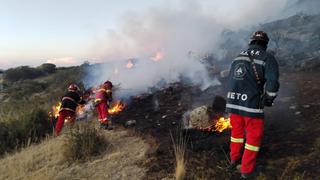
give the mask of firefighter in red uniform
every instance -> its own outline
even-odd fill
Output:
[[[59,136],[62,129],[64,125],[65,120],[67,120],[72,124],[74,123],[75,119],[76,107],[77,109],[78,104],[84,104],[85,102],[82,98],[79,93],[80,91],[79,87],[75,84],[71,84],[68,88],[68,92],[62,97],[62,103],[55,129],[55,135],[58,136]]]
[[[105,81],[96,92],[95,102],[97,111],[98,113],[98,118],[100,125],[101,128],[111,130],[114,128],[110,119],[108,119],[108,112],[109,104],[112,100],[112,88],[113,86],[111,82],[109,81]]]
[[[231,164],[229,170],[234,170],[240,160],[241,162],[241,178],[246,178],[252,175],[256,163],[256,159],[259,149],[260,149],[264,126],[264,106],[272,106],[275,98],[279,89],[278,77],[279,78],[278,64],[274,56],[270,53],[266,51],[269,40],[268,35],[262,31],[258,31],[253,33],[248,49],[240,53],[233,61],[231,67],[228,81],[227,110],[230,114],[232,128],[231,135],[231,142],[230,146],[231,150],[230,154],[231,158]],[[244,145],[244,152],[241,154],[243,147]]]

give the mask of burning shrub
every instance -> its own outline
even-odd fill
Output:
[[[87,122],[83,122],[85,123],[77,124],[72,128],[70,128],[70,129],[66,136],[65,144],[63,154],[66,160],[71,162],[75,160],[82,161],[90,159],[93,156],[99,155],[100,154],[106,150],[108,144],[103,135],[100,134],[97,129],[94,128],[94,126]]]

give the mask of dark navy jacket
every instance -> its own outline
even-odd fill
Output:
[[[65,110],[66,110],[70,111],[75,112],[78,105],[78,104],[82,104],[86,103],[82,100],[81,96],[76,92],[74,91],[68,91],[62,98],[62,105],[60,111]]]
[[[263,112],[264,104],[264,98],[268,98],[273,100],[276,96],[279,89],[279,85],[278,78],[279,78],[278,63],[273,55],[265,51],[265,49],[257,45],[250,45],[247,51],[243,51],[236,57],[232,63],[229,76],[228,83],[227,105],[226,106],[228,112],[236,114],[243,116],[259,118],[264,118],[264,110]],[[248,53],[250,53],[256,67],[257,73],[261,83],[258,85],[257,79],[252,66]]]

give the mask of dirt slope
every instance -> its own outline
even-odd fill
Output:
[[[16,154],[10,155],[0,160],[0,179],[80,179],[114,179],[125,180],[140,179],[145,175],[146,169],[141,166],[141,162],[145,160],[149,145],[144,142],[141,138],[128,134],[127,131],[117,129],[117,130],[110,132],[105,131],[105,136],[111,145],[105,154],[95,158],[91,161],[83,163],[79,163],[67,164],[63,159],[61,151],[63,148],[63,136],[55,139],[49,139],[40,144],[31,146],[22,150]]]

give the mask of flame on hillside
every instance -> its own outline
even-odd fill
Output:
[[[159,60],[163,59],[164,55],[162,52],[156,52],[156,54],[152,57],[150,58],[154,61],[161,61]]]
[[[220,117],[219,119],[215,121],[214,127],[213,131],[219,132],[220,133],[227,129],[231,129],[232,128],[230,122],[230,118],[228,118]]]
[[[117,114],[122,111],[125,107],[125,104],[123,102],[119,101],[118,101],[112,105],[108,110],[108,113],[112,115],[113,114]]]
[[[134,67],[135,65],[131,59],[129,59],[126,65],[126,68],[130,69]]]

